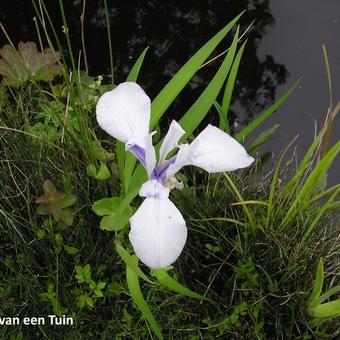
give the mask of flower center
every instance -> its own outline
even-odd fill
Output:
[[[143,184],[139,192],[139,196],[144,197],[149,197],[147,198],[153,197],[161,199],[167,199],[169,196],[170,189],[166,187],[156,179],[151,179]]]

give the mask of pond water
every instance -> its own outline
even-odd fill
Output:
[[[298,134],[298,147],[297,151],[300,156],[305,152],[313,139],[315,134],[315,122],[320,129],[326,114],[329,104],[329,94],[325,66],[322,51],[322,42],[327,46],[333,81],[333,100],[336,104],[340,99],[340,1],[336,0],[283,0],[285,1],[276,0],[270,2],[270,10],[275,19],[275,23],[264,37],[258,50],[260,58],[267,54],[271,54],[277,62],[284,64],[290,75],[286,80],[286,83],[278,88],[277,95],[282,94],[297,79],[301,77],[300,86],[283,106],[268,123],[267,127],[277,122],[281,127],[281,132],[285,137],[271,142],[274,150],[279,150],[283,144]],[[340,159],[338,156],[329,174],[329,184],[339,183]],[[335,121],[333,133],[333,142],[339,139],[340,124],[339,117]]]
[[[230,118],[240,126],[248,122],[270,104],[299,78],[302,78],[299,87],[284,105],[265,126],[269,127],[277,122],[281,125],[280,137],[271,142],[270,146],[276,155],[289,140],[299,133],[298,155],[302,156],[313,139],[315,121],[319,127],[326,114],[329,100],[326,76],[321,47],[322,42],[327,44],[334,82],[334,101],[340,100],[339,90],[340,86],[340,0],[334,0],[218,0],[185,1],[175,0],[165,2],[153,0],[108,1],[115,69],[114,79],[116,83],[123,81],[133,62],[146,46],[150,46],[139,81],[151,97],[155,96],[173,74],[200,46],[229,21],[243,10],[247,10],[240,22],[242,32],[255,20],[247,34],[247,46],[241,65],[235,90]],[[104,6],[104,1],[86,0],[84,34],[90,75],[104,74],[106,81],[110,79],[110,67]],[[30,1],[24,0],[0,1],[0,19],[15,44],[19,41],[38,41],[36,30],[32,19],[36,14]],[[219,65],[215,61],[202,69],[172,108],[169,117],[179,117],[200,93]],[[82,48],[80,18],[84,2],[80,0],[66,0],[64,5],[75,54]],[[58,0],[45,1],[61,40],[64,41]],[[330,184],[339,181],[340,160],[337,160],[330,176]],[[6,43],[5,37],[1,34],[0,47]],[[340,123],[333,129],[337,138]],[[218,50],[222,51],[229,45],[227,43]],[[217,119],[212,116],[210,120]]]

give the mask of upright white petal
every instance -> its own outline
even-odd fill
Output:
[[[156,156],[154,147],[152,143],[152,136],[157,132],[155,131],[146,136],[145,139],[145,166],[149,179],[156,165]]]
[[[164,161],[166,157],[172,150],[178,146],[178,142],[181,137],[185,134],[185,132],[179,124],[174,120],[172,120],[168,131],[165,137],[161,146],[160,151],[159,163],[162,164]]]
[[[197,138],[191,143],[190,148],[192,152],[192,156],[191,160],[193,165],[200,167],[209,172],[212,173],[227,171],[231,171],[242,168],[248,167],[255,159],[249,156],[243,146],[232,137],[215,126],[209,125],[197,136]]]
[[[187,230],[184,219],[179,211],[175,206],[168,198],[164,199],[153,197],[147,197],[137,211],[130,219],[131,229],[129,236],[130,241],[138,258],[150,268],[164,268],[174,263],[182,251],[186,241],[187,234]]]
[[[168,168],[165,174],[165,180],[169,179],[173,176],[183,167],[187,165],[191,165],[192,163],[193,151],[189,144],[181,144],[183,145],[179,145],[179,150],[176,156],[175,155],[175,160]]]
[[[102,129],[115,138],[125,143],[129,146],[136,144],[144,149],[145,137],[148,134],[149,128],[151,105],[150,98],[146,95],[144,91],[138,84],[131,82],[125,82],[120,84],[114,89],[103,94],[98,101],[96,108],[96,114],[98,123]]]

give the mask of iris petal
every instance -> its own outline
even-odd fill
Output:
[[[229,135],[220,129],[209,124],[196,138],[191,144],[190,148],[192,152],[192,164],[202,168],[210,173],[222,172],[227,171],[231,171],[247,167],[254,161],[253,157],[249,156],[244,147]]]
[[[187,144],[181,145],[175,160],[168,168],[166,172],[166,179],[168,179],[177,173],[183,166],[190,165],[199,166],[210,173],[214,173],[227,171],[231,171],[247,167],[254,161],[253,157],[249,156],[244,147],[229,135],[220,129],[209,124],[196,138],[190,145]]]
[[[191,165],[192,163],[192,156],[193,154],[192,149],[189,144],[183,144],[179,146],[179,150],[176,156],[174,161],[170,160],[172,161],[167,170],[166,169],[165,178],[166,180],[170,178],[176,174],[181,168],[187,165]]]
[[[174,263],[182,251],[186,241],[187,234],[187,230],[185,222],[180,212],[168,198],[162,199],[155,197],[147,197],[137,211],[130,219],[131,229],[129,234],[129,238],[136,254],[140,260],[150,268],[164,268]]]
[[[120,84],[114,89],[103,94],[98,101],[96,108],[96,114],[98,123],[102,129],[115,138],[125,143],[127,148],[131,147],[136,144],[145,149],[145,137],[148,134],[151,108],[150,98],[146,95],[143,89],[138,84],[131,82],[125,82]]]
[[[146,136],[145,139],[145,168],[147,172],[149,178],[150,178],[154,169],[156,165],[156,156],[154,147],[152,143],[152,137],[156,132],[154,131]]]
[[[173,120],[170,125],[169,129],[164,139],[160,149],[160,154],[159,163],[162,164],[166,158],[169,153],[170,152],[178,146],[178,142],[181,137],[185,134],[185,132],[179,124],[174,120]]]

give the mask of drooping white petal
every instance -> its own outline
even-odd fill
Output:
[[[114,89],[103,94],[98,101],[96,108],[96,115],[98,123],[102,129],[115,138],[127,144],[128,148],[136,144],[144,149],[145,137],[148,134],[149,128],[151,105],[150,98],[146,95],[144,91],[138,84],[131,82],[125,82],[120,84]]]
[[[156,165],[156,156],[154,147],[152,143],[152,136],[157,132],[155,131],[146,136],[145,139],[145,166],[149,179]]]
[[[231,171],[242,168],[248,167],[254,160],[254,158],[248,155],[244,147],[229,135],[218,128],[209,124],[196,138],[191,144],[190,147],[192,154],[191,160],[193,165],[200,167],[209,172],[212,173],[227,171]]]
[[[179,211],[169,199],[162,199],[154,197],[149,197],[144,200],[142,204],[136,212],[130,219],[131,229],[129,236],[130,241],[138,258],[145,264],[151,268],[164,268],[174,263],[182,251],[186,241],[187,234],[187,230],[184,219]]]
[[[174,120],[172,120],[168,131],[165,137],[161,146],[160,151],[159,163],[162,164],[164,161],[166,157],[172,150],[178,146],[178,142],[181,137],[185,134],[185,132],[179,124]]]
[[[155,179],[146,182],[142,185],[139,192],[139,196],[144,197],[155,197],[165,199],[169,197],[170,189],[167,187],[163,185],[158,181]]]

